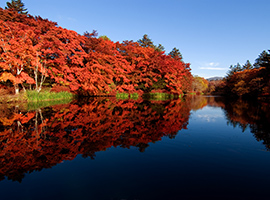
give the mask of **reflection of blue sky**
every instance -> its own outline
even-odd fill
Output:
[[[207,106],[202,109],[203,110],[192,111],[191,119],[192,118],[194,120],[199,120],[203,122],[216,122],[219,118],[219,120],[224,118],[224,114],[223,112],[220,108]]]
[[[205,121],[210,122],[215,122],[217,118],[221,118],[224,116],[220,115],[197,115],[197,118],[199,118]]]

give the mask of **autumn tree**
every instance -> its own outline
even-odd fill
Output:
[[[24,16],[20,22],[6,21],[0,21],[1,25],[0,39],[1,47],[1,57],[0,61],[2,70],[11,73],[15,78],[14,87],[17,94],[19,91],[19,83],[22,87],[24,81],[32,81],[27,83],[36,84],[36,90],[40,92],[43,84],[47,79],[62,85],[67,85],[74,91],[80,87],[80,83],[78,83],[74,77],[74,73],[79,73],[80,69],[83,65],[83,61],[85,52],[82,48],[82,44],[84,43],[83,37],[78,35],[76,32],[67,30],[56,26],[56,23],[51,22],[38,17],[34,18],[30,16]],[[11,15],[15,14],[7,10]],[[3,72],[1,76],[5,75]]]
[[[221,79],[223,80],[214,80],[208,81],[208,86],[207,93],[210,94],[217,94],[221,95],[224,94],[224,90],[226,85],[225,80]]]
[[[61,85],[68,85],[73,92],[79,89],[81,85],[75,78],[77,73],[83,73],[82,70],[84,65],[83,61],[86,55],[82,48],[81,43],[84,43],[84,38],[80,36],[74,31],[67,30],[60,27],[53,26],[45,34],[41,36],[38,45],[36,45],[36,50],[39,54],[39,58],[40,68],[36,71],[42,74],[43,72],[48,74],[54,81]],[[39,91],[41,88],[39,86]]]
[[[29,66],[29,62],[33,57],[34,50],[33,50],[30,38],[33,37],[33,30],[23,24],[19,23],[12,23],[0,21],[0,55],[1,53],[0,62],[0,68],[1,66],[0,73],[2,70],[1,79],[2,81],[6,81],[8,78],[14,85],[16,95],[19,93],[19,84],[23,85],[23,81],[24,82],[32,84],[36,82],[29,76],[29,74],[25,73],[25,69]]]
[[[242,71],[236,72],[228,78],[226,80],[226,86],[227,88],[226,93],[241,97],[245,96],[249,96],[256,97],[265,92],[262,92],[266,89],[265,86],[263,75],[264,68],[256,68],[254,69],[247,69]]]
[[[247,96],[252,97],[256,97],[261,96],[270,95],[270,81],[269,83],[270,77],[270,55],[267,51],[263,51],[255,61],[254,65],[251,64],[249,60],[242,66],[239,63],[233,67],[231,66],[226,78],[226,93],[235,95],[241,97]]]
[[[24,8],[24,3],[20,0],[13,0],[10,2],[5,3],[7,4],[7,8],[6,6],[5,9],[11,9],[21,14],[25,14],[24,15],[28,14],[28,12],[26,8]]]
[[[110,42],[110,38],[105,35],[100,36],[98,37],[101,38],[104,40],[109,40]]]
[[[194,92],[200,94],[198,93],[202,93],[206,91],[208,87],[208,81],[202,77],[196,76],[194,76],[192,84],[192,89]]]
[[[119,51],[132,66],[133,69],[130,74],[128,74],[129,79],[135,87],[137,89],[147,93],[153,90],[164,90],[170,93],[181,94],[189,90],[189,85],[191,85],[190,77],[191,77],[189,65],[188,63],[185,63],[179,60],[176,60],[167,55],[162,52],[157,51],[153,48],[143,47],[136,43],[130,41],[126,41],[118,47]]]
[[[155,46],[148,36],[144,35],[143,39],[138,42],[126,41],[122,43],[110,41],[107,37],[103,36],[97,39],[97,32],[86,33],[82,36],[74,31],[68,30],[57,26],[57,23],[37,17],[19,14],[11,10],[4,10],[0,9],[0,29],[0,55],[0,79],[3,81],[11,80],[14,86],[17,94],[21,88],[35,84],[35,88],[38,92],[42,90],[43,84],[47,82],[49,86],[56,85],[63,87],[69,87],[70,91],[83,95],[113,95],[118,92],[135,93],[133,92],[142,93],[158,90],[165,91],[169,93],[182,94],[190,90],[192,79],[189,63],[185,63],[180,59],[176,59],[170,55],[166,55],[162,45]]]

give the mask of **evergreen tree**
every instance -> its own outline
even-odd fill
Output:
[[[254,66],[256,68],[264,67],[268,70],[270,70],[270,51],[269,49],[267,53],[267,51],[263,51],[256,60]]]
[[[24,3],[20,0],[13,0],[10,2],[5,3],[7,4],[7,8],[6,6],[5,9],[12,9],[17,12],[21,14],[26,14],[24,15],[28,14],[28,12],[26,8],[24,8]]]
[[[140,45],[140,46],[145,47],[150,47],[155,49],[155,46],[152,41],[148,36],[149,35],[145,34],[142,39],[141,39],[137,41]]]
[[[174,47],[170,53],[169,54],[171,57],[177,60],[182,60],[182,55],[179,50],[180,49],[178,49]]]
[[[140,46],[145,47],[149,47],[154,49],[159,52],[165,51],[165,49],[163,45],[159,44],[158,46],[154,45],[154,44],[150,38],[149,38],[147,34],[145,34],[142,39],[141,39],[137,41],[140,45]]]
[[[233,66],[232,64],[230,67],[230,69],[227,74],[226,78],[227,80],[231,78],[231,77],[235,72],[239,72],[244,70],[243,69],[239,63],[237,63],[237,64]]]
[[[246,64],[243,65],[243,68],[244,70],[249,69],[253,69],[253,65],[251,64],[249,60],[247,60]]]
[[[160,52],[165,51],[165,49],[163,45],[159,44],[158,46],[155,46],[155,50]]]

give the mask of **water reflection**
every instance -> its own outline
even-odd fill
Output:
[[[249,127],[250,129],[257,141],[262,141],[265,146],[269,151],[270,149],[270,114],[269,112],[270,108],[270,104],[265,102],[255,102],[245,101],[241,99],[239,99],[239,100],[231,102],[226,101],[226,102],[223,107],[228,123],[228,124],[233,126],[234,127],[238,127],[242,129],[242,132],[245,132]]]
[[[95,152],[107,150],[107,148],[119,146],[124,148],[137,147],[139,151],[143,152],[148,147],[148,143],[158,141],[164,136],[174,138],[178,131],[187,127],[190,111],[189,102],[180,100],[159,102],[139,101],[117,101],[114,99],[105,99],[101,100],[95,99],[95,100],[84,102],[75,102],[71,104],[54,106],[27,112],[16,108],[12,108],[1,110],[1,123],[0,138],[1,142],[0,147],[0,173],[1,179],[7,178],[16,181],[21,181],[25,173],[45,168],[49,168],[65,160],[73,160],[79,153],[86,157],[95,158]]]
[[[262,140],[268,150],[270,146],[269,127],[270,123],[269,108],[269,104],[252,104],[240,100],[235,102],[229,102],[219,97],[190,96],[183,100],[180,99],[171,101],[151,101],[142,100],[134,101],[130,100],[126,101],[121,101],[114,99],[94,99],[85,101],[75,102],[64,105],[59,105],[43,108],[38,108],[33,111],[28,111],[24,108],[12,107],[0,110],[0,179],[2,180],[6,178],[15,181],[22,181],[25,173],[29,172],[38,171],[44,168],[49,168],[65,160],[72,160],[79,154],[85,157],[95,158],[95,152],[104,151],[109,148],[118,146],[125,148],[136,147],[140,152],[144,152],[151,142],[159,141],[162,137],[166,136],[173,139],[181,129],[187,129],[188,122],[191,110],[196,110],[201,109],[206,106],[220,107],[224,110],[229,125],[238,126],[244,131],[249,127],[258,141]]]

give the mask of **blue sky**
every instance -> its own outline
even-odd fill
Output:
[[[165,48],[167,54],[175,47],[179,49],[183,56],[185,62],[191,63],[192,74],[201,76],[207,78],[215,76],[225,76],[230,66],[237,63],[244,64],[248,59],[253,63],[260,53],[264,50],[270,49],[270,41],[269,37],[270,29],[269,20],[270,0],[264,0],[162,0],[94,0],[96,1],[88,0],[22,0],[31,15],[38,15],[44,18],[57,22],[59,26],[76,31],[81,34],[87,31],[97,30],[99,35],[107,35],[111,40],[116,41],[132,40],[136,41],[146,34],[150,37],[155,44],[162,44]],[[7,0],[0,0],[0,7],[5,8]]]

